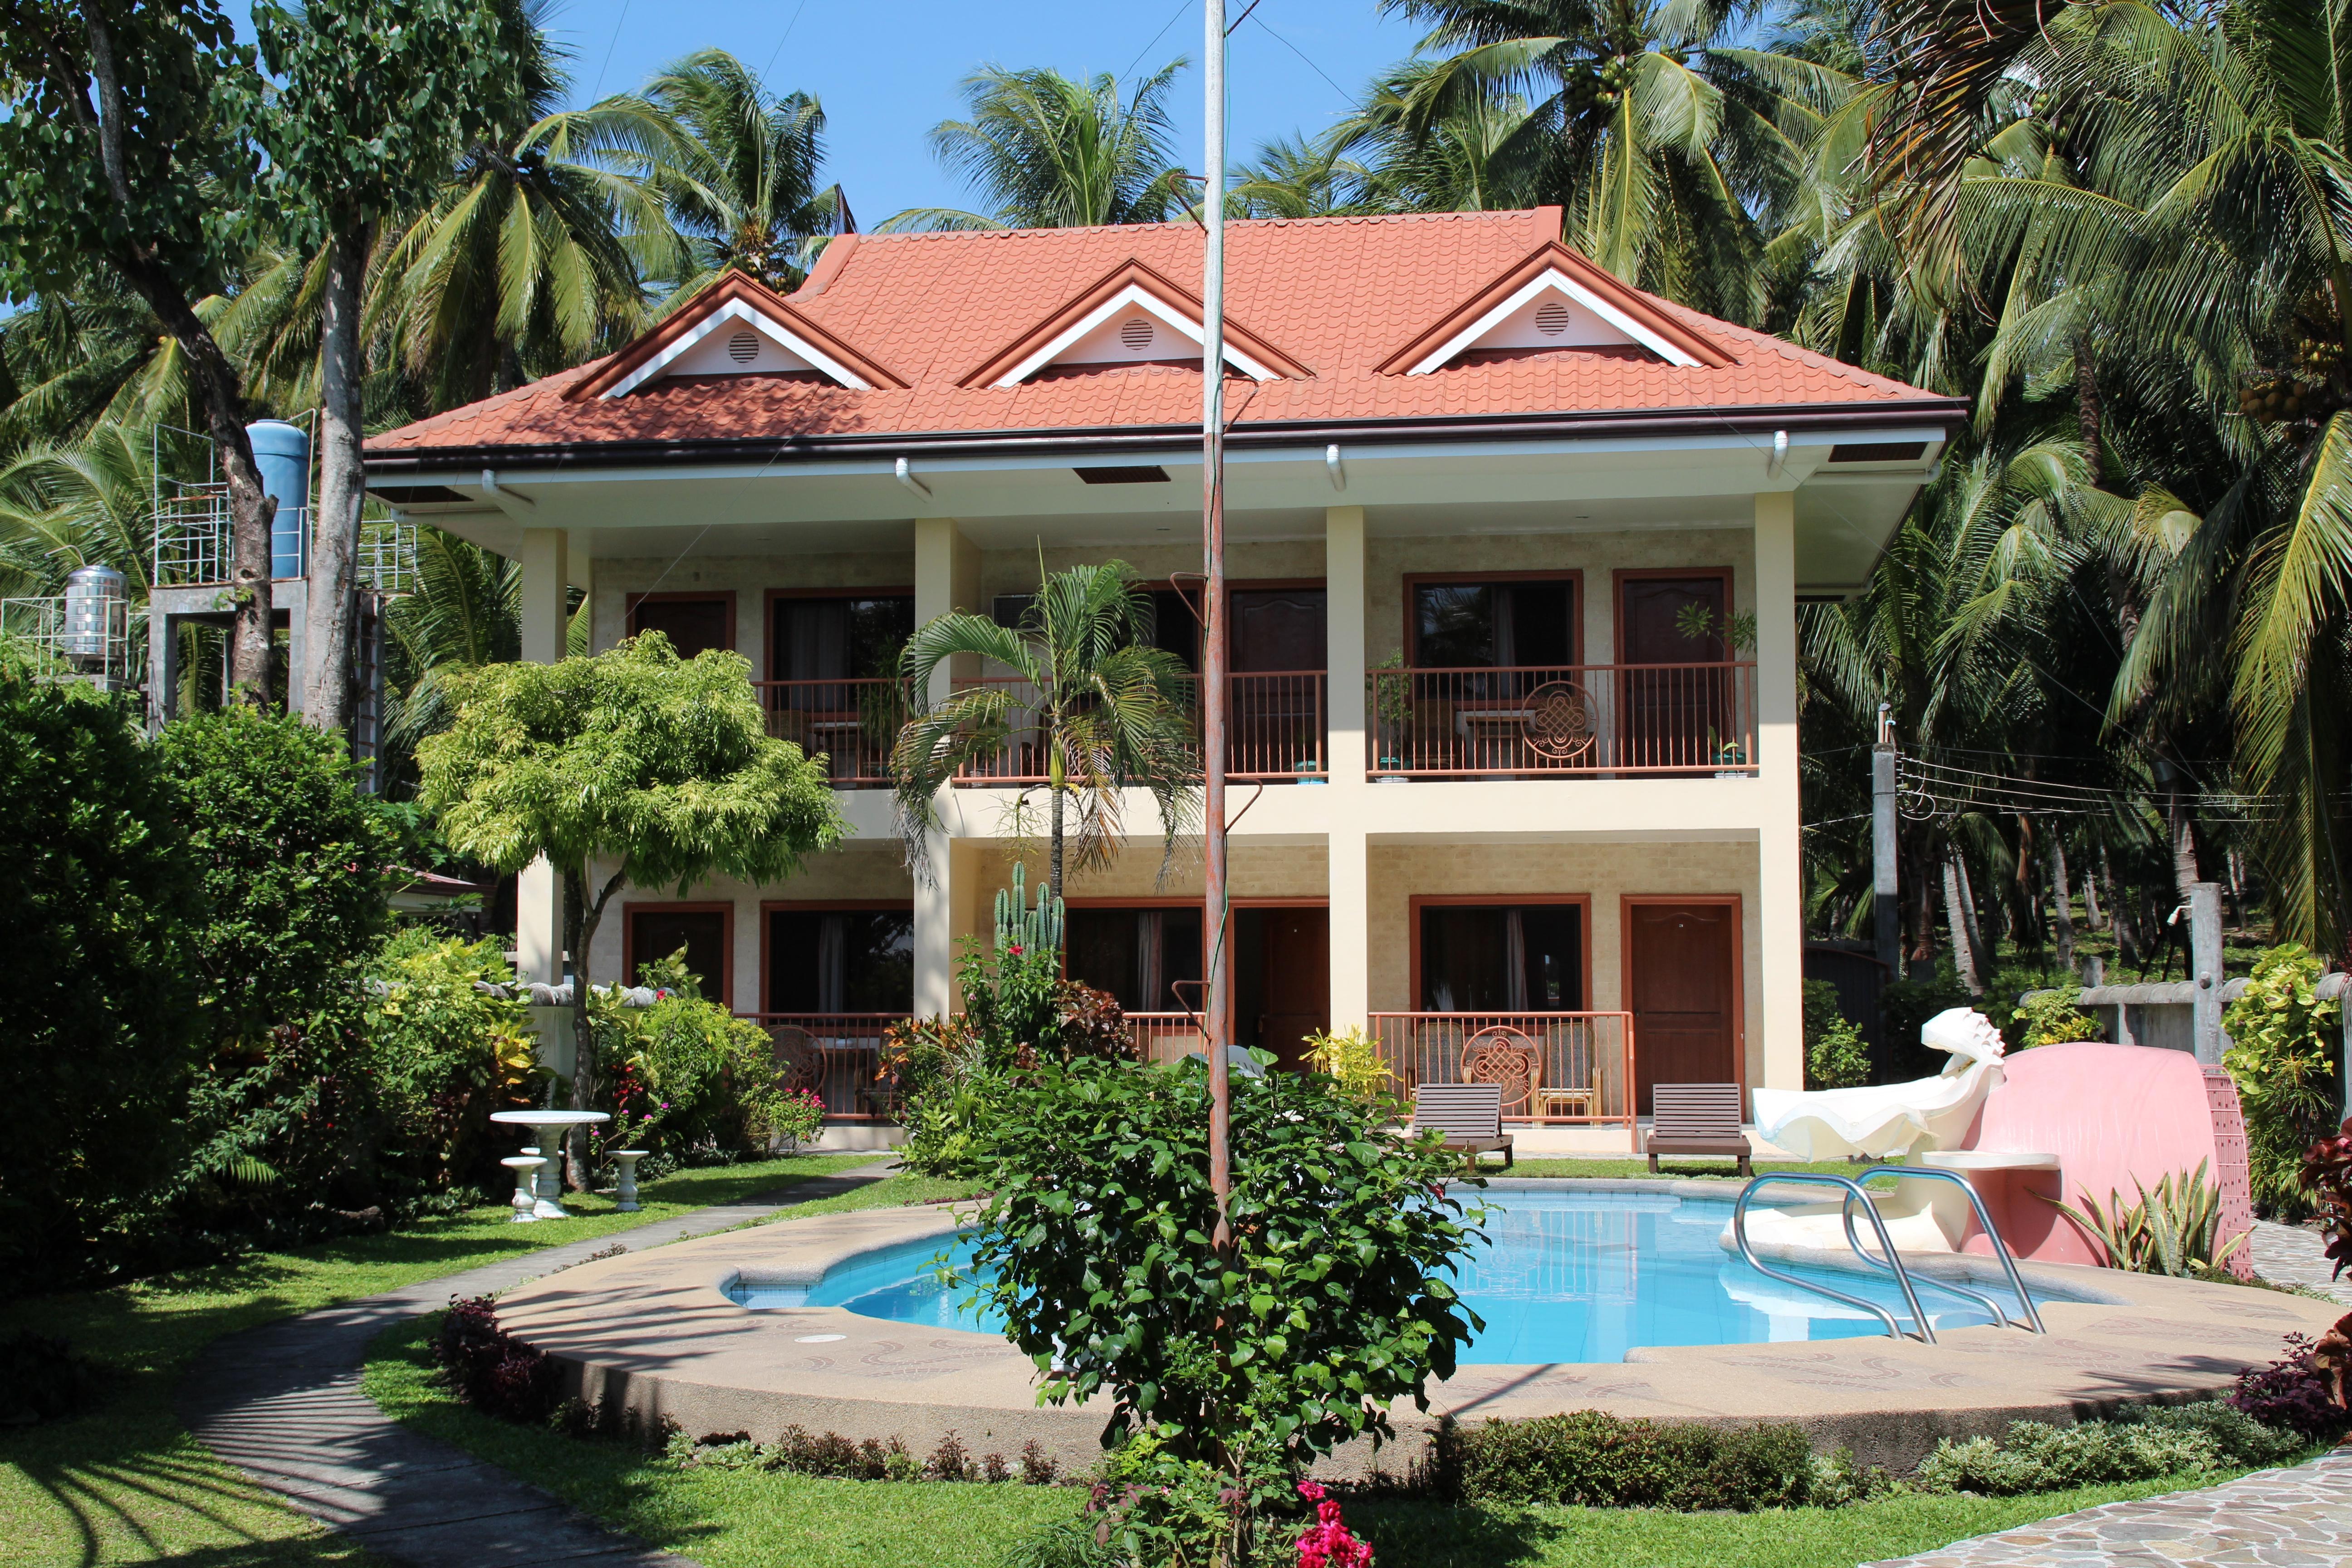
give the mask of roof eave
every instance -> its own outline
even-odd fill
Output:
[[[366,472],[373,479],[488,467],[499,468],[650,467],[742,456],[771,463],[847,456],[992,455],[1176,451],[1199,446],[1200,427],[1118,426],[990,432],[766,437],[701,440],[584,442],[446,447],[414,451],[365,453]],[[1228,449],[1328,443],[1375,445],[1454,440],[1535,440],[1630,435],[1747,434],[1786,429],[1792,435],[1855,432],[1926,424],[1952,427],[1966,420],[1970,407],[1964,398],[1932,397],[1855,404],[1792,405],[1744,409],[1683,409],[1243,423],[1231,426],[1223,441]]]

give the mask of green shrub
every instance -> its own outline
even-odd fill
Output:
[[[2081,987],[2070,984],[2054,988],[2032,991],[2025,994],[2012,1012],[2012,1048],[2027,1048],[2053,1044],[2099,1040],[2102,1037],[2098,1020],[2080,1009]]]
[[[2254,1203],[2282,1220],[2298,1221],[2312,1213],[2312,1201],[2299,1180],[2305,1151],[2336,1131],[2339,1100],[2340,1005],[2317,999],[2313,987],[2324,971],[2319,960],[2297,943],[2272,948],[2258,958],[2242,995],[2226,1012],[2222,1025],[2234,1042],[2223,1059],[2238,1088],[2247,1129],[2250,1176]]]
[[[1847,1455],[1818,1462],[1803,1429],[1785,1423],[1727,1430],[1696,1423],[1657,1423],[1588,1411],[1518,1421],[1490,1419],[1477,1426],[1441,1428],[1437,1470],[1465,1501],[1741,1510],[1811,1503],[1815,1489],[1848,1500],[1867,1488]]]
[[[2264,1426],[2217,1402],[2137,1412],[2124,1419],[2086,1421],[2065,1428],[2037,1422],[2013,1422],[2000,1438],[1943,1439],[1918,1468],[1916,1481],[1926,1491],[2000,1496],[2139,1480],[2184,1472],[2273,1463],[2304,1447],[2297,1436]]]
[[[599,1142],[602,1150],[637,1147],[677,1162],[731,1158],[765,1145],[770,1129],[759,1114],[763,1097],[776,1092],[778,1076],[767,1031],[687,988],[665,991],[650,1007],[625,1007],[617,990],[600,991],[589,1003],[604,1070],[602,1104],[614,1118]]]
[[[0,906],[10,913],[10,980],[6,1026],[0,1029],[0,1092],[12,1110],[9,1156],[0,1163],[0,1295],[58,1286],[121,1266],[136,1239],[129,1233],[140,1194],[169,1173],[181,1150],[180,1123],[194,1052],[195,989],[187,933],[201,917],[169,782],[127,708],[79,686],[46,686],[0,673]]]
[[[1478,1325],[1446,1279],[1480,1235],[1444,1187],[1460,1180],[1459,1163],[1429,1141],[1406,1140],[1323,1074],[1234,1074],[1232,1088],[1232,1249],[1222,1257],[1211,1245],[1218,1216],[1208,1182],[1208,1073],[1200,1060],[1158,1065],[1086,1058],[1045,1065],[1005,1097],[986,1177],[994,1193],[976,1221],[980,1293],[1045,1375],[1041,1396],[1056,1404],[1087,1399],[1104,1414],[1106,1445],[1128,1439],[1158,1445],[1154,1480],[1189,1495],[1201,1467],[1211,1470],[1229,1529],[1227,1560],[1245,1559],[1254,1518],[1310,1458],[1365,1432],[1386,1434],[1391,1403],[1424,1396]],[[1121,1530],[1151,1523],[1128,1512]]]
[[[1806,1087],[1810,1089],[1829,1089],[1866,1084],[1871,1079],[1872,1065],[1858,1026],[1843,1016],[1835,986],[1827,981],[1805,981],[1803,987],[1803,1037],[1806,1052]]]
[[[489,1114],[532,1103],[542,1078],[525,1004],[483,991],[481,985],[510,986],[516,978],[498,937],[469,942],[416,925],[397,931],[372,959],[362,1017],[371,1041],[390,1130],[392,1163],[430,1193],[491,1181],[504,1143],[490,1137]]]

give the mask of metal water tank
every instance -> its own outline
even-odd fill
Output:
[[[108,655],[116,620],[126,599],[126,578],[121,571],[100,563],[78,567],[67,579],[64,598],[64,626],[59,646],[61,651],[79,661],[104,661]]]
[[[310,437],[302,427],[279,420],[262,420],[247,426],[266,493],[278,501],[271,531],[271,575],[275,580],[303,575],[308,527]]]

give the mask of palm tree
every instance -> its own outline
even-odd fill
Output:
[[[1189,205],[1166,99],[1183,61],[1181,58],[1142,80],[1122,100],[1116,79],[1106,72],[1080,83],[1047,67],[1024,70],[987,65],[962,83],[971,118],[943,121],[929,133],[934,153],[948,170],[967,179],[994,208],[988,216],[948,207],[908,209],[878,225],[881,231],[1065,227],[1158,222]]]
[[[1330,132],[1328,142],[1351,153],[1362,167],[1360,205],[1370,211],[1491,211],[1536,205],[1551,140],[1549,123],[1532,113],[1521,94],[1503,89],[1449,96],[1432,116],[1423,117],[1431,77],[1445,68],[1439,63],[1414,59],[1373,83],[1364,105]]]
[[[374,261],[363,330],[415,384],[427,410],[453,407],[581,362],[636,335],[649,320],[643,278],[677,276],[684,248],[659,191],[620,163],[646,147],[671,145],[675,130],[625,98],[568,112],[555,109],[568,91],[565,51],[542,30],[552,0],[500,0],[528,122],[516,125],[499,142],[469,150],[430,209],[388,230]]]
[[[608,99],[597,107],[606,117],[639,127],[639,135],[607,154],[612,163],[636,177],[664,202],[685,247],[670,297],[688,297],[727,269],[738,270],[781,290],[797,286],[824,240],[848,228],[851,217],[839,187],[819,188],[824,114],[816,100],[802,92],[772,97],[751,68],[725,50],[709,48],[688,56],[655,76],[638,94]]]
[[[917,630],[902,653],[901,670],[914,710],[893,748],[897,816],[910,865],[928,877],[927,836],[938,826],[934,798],[966,765],[993,758],[1024,736],[1034,737],[1045,779],[1050,812],[1049,889],[1062,896],[1066,862],[1079,870],[1108,865],[1121,840],[1123,788],[1149,790],[1161,816],[1164,874],[1180,836],[1195,820],[1198,764],[1191,676],[1173,655],[1149,645],[1153,608],[1127,563],[1115,562],[1046,574],[1016,628],[961,612],[939,616]],[[966,686],[934,702],[929,695],[932,678],[943,663],[959,659],[986,661],[1010,671],[1025,690],[1003,680]]]
[[[1531,123],[1519,134],[1543,142],[1533,191],[1565,208],[1566,238],[1622,279],[1720,316],[1751,321],[1760,312],[1759,213],[1786,195],[1799,163],[1773,86],[1727,47],[1734,29],[1755,7],[1744,0],[1382,0],[1383,9],[1432,26],[1422,48],[1441,56],[1408,78],[1401,124],[1418,137],[1479,100],[1522,97]]]
[[[41,296],[0,325],[0,450],[32,444],[76,441],[100,425],[194,424],[190,387],[177,345],[145,304],[109,277],[93,276],[78,297]],[[198,318],[216,326],[225,303],[218,296],[198,302]]]

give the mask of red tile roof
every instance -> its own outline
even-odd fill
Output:
[[[902,384],[856,391],[806,377],[730,375],[662,377],[617,398],[596,395],[737,284],[722,280],[627,352],[369,439],[368,457],[384,468],[424,468],[473,455],[773,444],[796,446],[1170,433],[1198,424],[1201,399],[1198,367],[1153,363],[1074,367],[1000,389],[978,373],[1004,365],[1130,263],[1167,279],[1198,279],[1203,234],[1191,222],[1097,228],[845,237],[831,245],[809,283],[784,302],[793,323]],[[1477,422],[1550,416],[1677,423],[1799,408],[1840,424],[1857,416],[1948,423],[1961,405],[1633,290],[1587,265],[1579,279],[1603,279],[1630,310],[1707,351],[1696,367],[1606,351],[1486,355],[1417,376],[1397,371],[1407,351],[1460,322],[1558,244],[1557,209],[1235,223],[1227,227],[1228,319],[1307,376],[1235,384],[1227,401],[1237,441],[1261,431]]]

